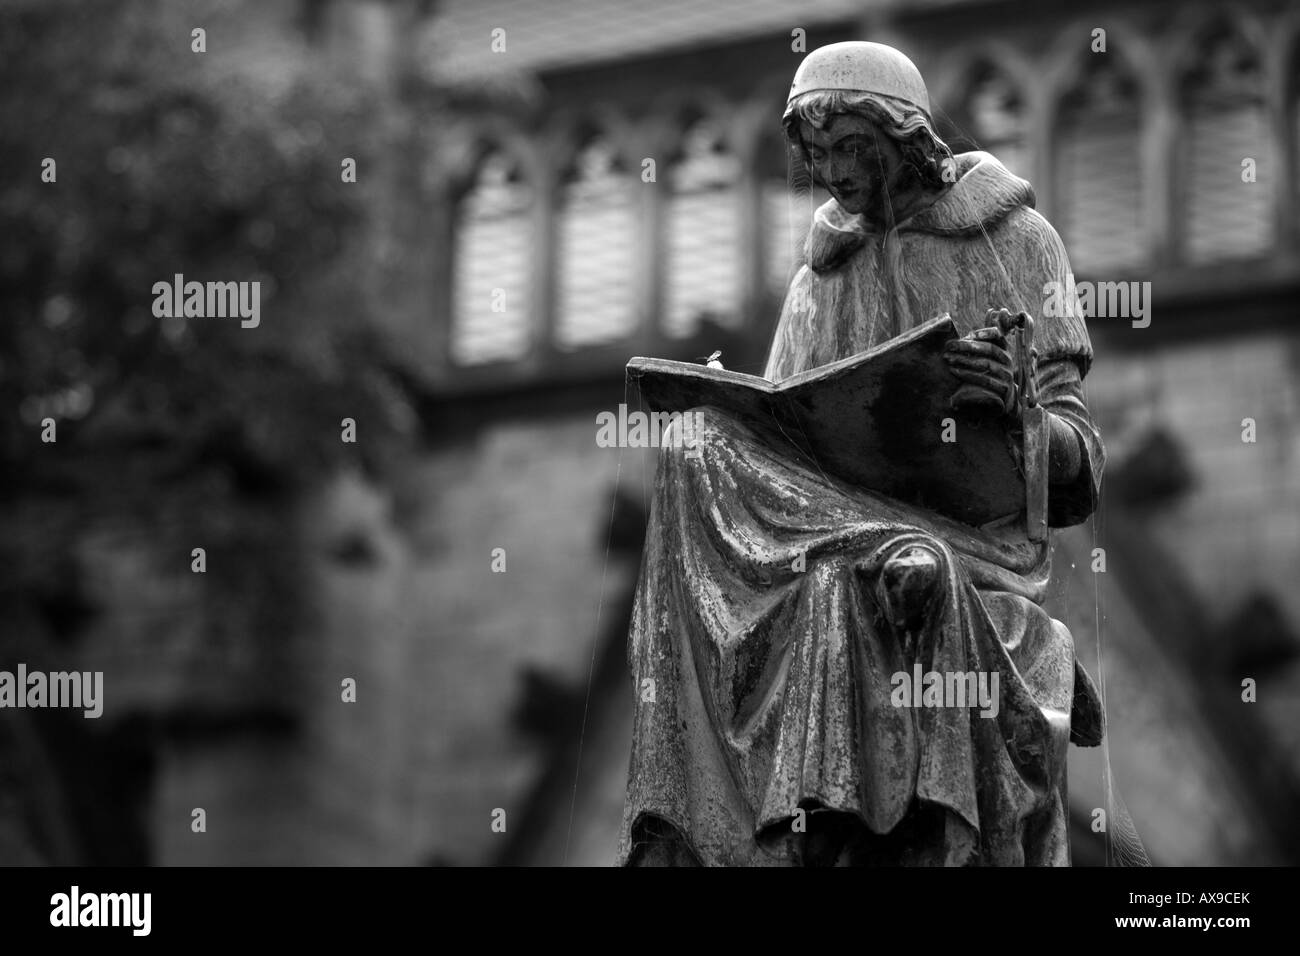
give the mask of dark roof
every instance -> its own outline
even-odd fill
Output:
[[[852,20],[882,0],[686,0],[567,0],[563,3],[543,3],[520,0],[443,0],[429,26],[427,51],[436,62],[429,65],[438,74],[485,75],[507,70],[539,72],[633,56],[711,46],[727,41]],[[495,28],[505,29],[505,52],[491,52],[492,35]]]

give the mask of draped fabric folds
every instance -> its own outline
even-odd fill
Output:
[[[1076,742],[1095,743],[1101,715],[1091,684],[1076,663],[1070,632],[1041,608],[1050,571],[1050,545],[1029,542],[1018,514],[979,529],[842,482],[822,470],[765,424],[704,407],[697,452],[667,438],[661,454],[629,641],[629,662],[638,704],[618,862],[722,865],[861,864],[964,865],[1069,865],[1064,757],[1074,729]],[[1041,301],[1044,281],[1064,280],[1069,268],[1054,230],[1031,209],[1032,191],[984,153],[959,156],[963,174],[945,198],[886,237],[870,236],[830,203],[820,211],[781,319],[767,372],[773,380],[862,351],[944,310],[971,329],[1008,295]],[[1105,456],[1080,389],[1092,355],[1081,317],[1042,318],[1043,405],[1072,425],[1085,463],[1072,486],[1049,489],[1053,525],[1077,523],[1094,508]],[[877,588],[883,563],[913,544],[939,556],[939,587],[923,626],[903,635],[882,614]],[[900,680],[929,675],[978,675],[997,691],[992,701],[934,705],[899,698]],[[1013,269],[1010,290],[993,299],[987,273]]]

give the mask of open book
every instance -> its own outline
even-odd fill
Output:
[[[729,412],[773,441],[788,443],[806,464],[847,482],[978,526],[1026,510],[1026,490],[1020,436],[1004,418],[951,408],[950,400],[959,383],[943,359],[944,344],[958,336],[953,321],[945,314],[864,353],[791,376],[777,385],[762,377],[696,364],[649,358],[633,358],[627,365],[628,380],[639,389],[643,405],[652,412],[678,412],[710,406]]]

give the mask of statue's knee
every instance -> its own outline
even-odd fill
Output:
[[[896,548],[883,562],[876,585],[876,595],[884,616],[895,627],[910,631],[921,625],[938,600],[943,574],[943,557],[935,546],[915,541]]]

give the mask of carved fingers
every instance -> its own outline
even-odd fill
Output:
[[[1013,412],[1017,407],[1014,367],[1006,339],[998,329],[994,327],[975,330],[966,337],[952,341],[945,347],[945,357],[950,369],[961,383],[952,396],[952,406],[957,407],[984,407],[1007,413]]]

